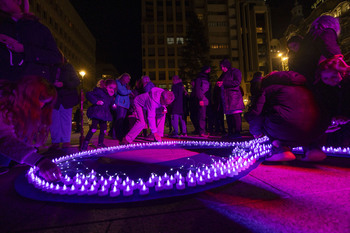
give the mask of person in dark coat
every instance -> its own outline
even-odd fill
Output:
[[[312,24],[307,34],[300,44],[300,49],[295,55],[293,70],[301,74],[307,78],[307,85],[310,86],[314,85],[316,71],[321,60],[334,57],[336,55],[341,54],[341,50],[338,44],[337,40],[340,33],[340,25],[338,19],[328,15],[324,15],[317,18]]]
[[[78,85],[79,87],[80,81],[78,75],[73,66],[64,58],[64,64],[56,67],[56,71],[55,80],[53,83],[57,91],[57,99],[53,110],[52,119],[52,124],[50,130],[51,136],[51,140],[52,144],[50,148],[53,149],[58,149],[62,142],[62,148],[66,148],[70,147],[71,134],[72,128],[72,111],[73,107],[79,103],[79,96],[77,90]]]
[[[306,86],[306,78],[298,73],[291,71],[286,71],[282,72],[275,72],[270,74],[262,80],[261,91],[260,95],[245,115],[245,118],[249,124],[249,130],[256,138],[266,134],[273,144],[272,155],[267,161],[286,161],[295,159],[294,155],[290,150],[290,146],[307,146],[314,142],[315,139],[320,137],[327,127],[327,122],[322,121],[320,117],[321,111],[316,102],[312,92]]]
[[[40,23],[36,17],[29,12],[29,5],[28,0],[17,1],[9,0],[2,0],[0,6],[0,79],[6,79],[14,82],[27,75],[37,75],[45,78],[49,81],[51,74],[50,69],[53,65],[62,63],[62,56],[58,49],[55,41],[51,33],[47,27]]]
[[[224,110],[226,117],[228,128],[228,138],[234,137],[232,138],[240,137],[241,127],[241,113],[243,112],[244,106],[242,94],[240,88],[241,81],[242,75],[240,70],[232,67],[230,61],[225,59],[220,62],[220,67],[223,72],[220,77],[223,80],[217,82],[217,85],[222,88],[221,95],[222,93],[222,98]]]
[[[213,96],[213,110],[215,118],[215,133],[220,133],[218,134],[224,135],[227,133],[225,128],[224,115],[223,107],[222,94],[222,89],[220,85],[220,88],[218,84],[222,83],[222,77],[219,77],[217,82],[215,86],[214,85]]]
[[[207,106],[209,105],[210,95],[209,90],[210,92],[209,74],[211,70],[210,66],[206,66],[202,67],[201,72],[200,72],[195,80],[195,93],[196,103],[198,106],[198,124],[199,136],[201,137],[205,137],[209,136],[205,133],[206,128],[206,124]]]
[[[129,86],[127,85],[130,83],[131,77],[128,73],[123,73],[116,81],[117,87],[117,91],[115,101],[115,105],[116,103],[117,107],[115,111],[113,111],[112,133],[112,138],[117,139],[121,141],[128,131],[127,125],[126,122],[126,118],[128,110],[130,107],[130,95],[132,95],[132,91],[131,91]]]
[[[195,84],[195,80],[192,80],[190,84],[191,84],[192,88],[192,92],[190,93],[189,102],[189,109],[190,119],[194,127],[194,132],[191,133],[197,135],[199,134],[199,130],[198,113],[198,105],[196,99],[196,93]]]
[[[185,120],[183,117],[184,113],[184,98],[185,92],[183,83],[179,76],[176,75],[172,77],[173,84],[171,90],[174,94],[175,98],[172,104],[171,111],[171,124],[174,130],[170,136],[174,137],[178,137],[179,135],[179,123],[180,123],[182,131],[183,136],[187,136],[187,128]]]
[[[323,15],[314,20],[307,34],[301,43],[299,51],[296,53],[294,61],[294,71],[295,71],[303,75],[307,80],[307,86],[312,92],[318,104],[322,110],[322,114],[320,117],[331,125],[332,119],[337,113],[335,106],[344,100],[339,98],[339,93],[342,92],[338,85],[334,86],[327,84],[319,79],[320,75],[317,75],[318,70],[322,62],[328,59],[338,59],[342,58],[341,50],[337,40],[341,32],[339,21],[338,19],[328,15]],[[324,157],[321,148],[317,145],[309,147],[307,155],[313,153],[315,158],[319,154],[320,158]]]
[[[106,80],[100,80],[98,83],[98,87],[94,88],[94,90],[87,93],[86,96],[87,98],[93,105],[88,108],[87,113],[88,118],[92,119],[92,123],[88,132],[83,142],[81,150],[87,150],[89,142],[93,135],[97,130],[98,123],[100,127],[100,132],[98,140],[98,147],[107,147],[103,144],[105,135],[107,128],[107,121],[112,121],[113,117],[112,116],[111,110],[117,106],[114,103],[114,97],[117,87],[115,80],[111,79]]]

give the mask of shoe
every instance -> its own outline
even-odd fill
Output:
[[[125,137],[124,137],[121,142],[120,145],[127,145],[131,143],[127,141]]]
[[[7,174],[5,173],[9,172],[9,168],[7,167],[0,167],[0,175]]]
[[[71,147],[71,143],[69,142],[64,142],[66,143],[62,143],[62,148],[70,148]]]
[[[200,137],[208,138],[209,136],[209,134],[199,134],[199,138]]]
[[[103,148],[107,147],[105,144],[101,143],[100,142],[97,146],[97,148]]]
[[[324,160],[327,156],[322,150],[318,148],[313,148],[315,149],[306,150],[305,155],[305,157],[301,158],[301,161],[310,162],[316,162]]]
[[[49,150],[56,150],[60,149],[60,143],[52,143],[52,144],[49,148]]]
[[[177,133],[173,132],[173,133],[167,135],[170,137],[175,138],[179,138],[179,135]]]
[[[280,141],[276,140],[275,139],[272,143],[272,148],[271,155],[264,160],[267,161],[275,161],[273,162],[282,161],[291,161],[296,159],[295,155],[291,152],[290,148],[286,146],[282,146]]]
[[[188,135],[186,133],[184,134],[180,135],[183,137],[187,137]]]
[[[89,141],[84,141],[81,147],[81,151],[84,151],[88,149],[88,147]]]

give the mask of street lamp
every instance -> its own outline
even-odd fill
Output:
[[[80,102],[80,113],[81,119],[80,125],[81,123],[80,131],[81,135],[80,136],[79,143],[80,149],[84,140],[84,127],[83,129],[84,124],[84,120],[83,115],[84,117],[83,109],[84,95],[83,86],[84,76],[86,75],[85,71],[81,70],[79,73],[81,77],[81,81],[82,87],[81,85]]]

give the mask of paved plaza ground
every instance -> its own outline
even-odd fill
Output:
[[[72,204],[33,200],[23,197],[16,192],[14,184],[18,176],[29,168],[25,166],[18,166],[11,169],[9,173],[0,176],[0,232],[28,232],[53,233],[88,232],[95,233],[136,232],[140,233],[203,232],[223,233],[228,232],[318,232],[350,232],[350,158],[329,157],[324,161],[317,163],[308,163],[296,161],[272,164],[263,163],[244,177],[237,181],[230,184],[189,196],[144,202],[120,204]],[[77,150],[79,134],[72,134],[73,148],[59,153],[71,153]],[[245,125],[243,141],[251,139]],[[115,141],[106,136],[106,145],[114,145]],[[163,153],[171,154],[180,152],[170,149]],[[209,140],[221,140],[220,137],[213,137]],[[130,151],[126,156],[133,156],[134,152]],[[96,143],[96,134],[91,143]],[[192,137],[185,140],[194,140]],[[188,153],[185,149],[182,153]]]

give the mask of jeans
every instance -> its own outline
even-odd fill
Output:
[[[52,124],[50,128],[51,137],[52,143],[60,143],[69,142],[71,141],[72,123],[72,108],[65,109],[61,104],[58,110],[54,109],[53,108],[52,117]]]
[[[184,120],[182,115],[178,114],[174,114],[172,115],[171,116],[171,123],[173,127],[174,131],[174,134],[177,135],[179,134],[178,125],[179,127],[179,120],[180,122],[180,126],[182,130],[182,134],[187,134],[187,132],[186,121]]]
[[[90,141],[90,140],[95,132],[97,131],[97,126],[99,123],[100,128],[100,132],[98,140],[98,144],[103,144],[104,140],[104,137],[107,130],[107,122],[105,121],[93,118],[92,121],[92,123],[88,132],[85,138],[85,141]]]
[[[120,142],[126,134],[127,128],[126,122],[125,120],[127,113],[128,109],[118,106],[114,115],[114,120],[113,129],[116,137]]]
[[[130,130],[125,137],[128,142],[133,142],[135,139],[144,128],[145,128],[146,124],[144,113],[142,106],[135,104],[136,119],[136,123],[134,125]],[[157,114],[156,117],[157,132],[160,137],[162,137],[164,133],[164,126],[165,122],[166,114]]]

